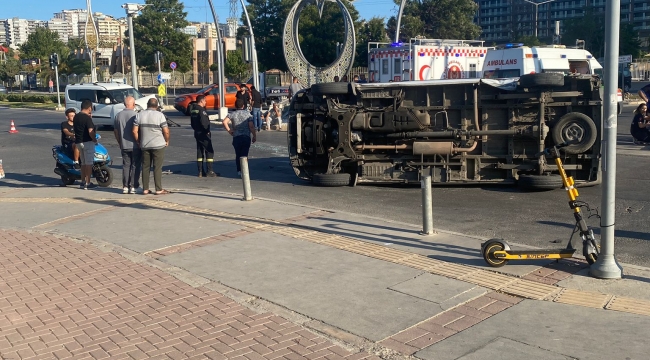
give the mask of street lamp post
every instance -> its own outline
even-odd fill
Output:
[[[126,3],[121,6],[125,9],[128,18],[129,34],[130,55],[131,59],[131,64],[132,86],[136,89],[138,89],[137,68],[135,54],[134,40],[133,27],[133,19],[146,5],[131,3]]]
[[[522,0],[524,1],[534,5],[535,7],[535,20],[534,35],[537,39],[538,35],[538,6],[541,5],[552,2],[556,1],[558,0],[549,0],[541,2],[536,2],[528,0]]]
[[[219,117],[222,121],[227,114],[227,107],[225,107],[225,100],[224,81],[224,58],[222,52],[222,46],[220,33],[219,28],[218,17],[215,10],[214,5],[212,0],[208,0],[209,6],[210,6],[213,17],[217,35],[217,47],[218,69],[218,74],[219,98],[219,102],[220,106],[219,113]]]

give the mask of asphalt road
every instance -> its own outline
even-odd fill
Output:
[[[573,228],[573,216],[567,205],[566,192],[559,190],[549,192],[525,193],[513,187],[488,186],[484,187],[475,186],[453,187],[434,187],[434,226],[441,229],[485,237],[500,237],[510,241],[541,247],[565,246]],[[421,196],[419,187],[361,185],[357,187],[327,188],[315,187],[297,178],[288,164],[285,132],[262,132],[251,149],[250,162],[253,195],[334,210],[362,214],[404,223],[421,224]],[[616,252],[619,261],[650,267],[650,215],[650,169],[647,165],[650,154],[650,147],[633,146],[628,132],[634,106],[626,106],[619,120],[618,134],[616,228]],[[60,141],[59,123],[64,120],[62,113],[32,110],[15,110],[0,108],[0,126],[4,127],[0,133],[0,154],[9,183],[4,184],[20,183],[24,186],[53,186],[52,191],[56,191],[61,180],[53,173],[54,161],[51,156],[51,148]],[[163,187],[171,189],[210,189],[235,193],[242,193],[241,181],[237,176],[230,136],[219,127],[213,127],[213,142],[215,149],[215,170],[222,175],[218,178],[196,178],[195,145],[188,118],[171,110],[169,118],[183,126],[171,129],[171,143],[166,152],[164,169],[172,172],[163,176]],[[112,167],[118,180],[112,186],[120,188],[121,162],[118,149],[111,130],[101,129],[104,144],[115,161]],[[602,186],[580,189],[580,199],[600,209]],[[8,134],[9,120],[15,120],[19,134]],[[598,220],[592,217],[589,224],[598,227]],[[434,236],[422,241],[436,241]]]

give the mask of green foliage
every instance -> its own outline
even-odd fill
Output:
[[[228,51],[228,52],[224,66],[225,76],[230,78],[234,78],[236,81],[240,81],[248,74],[249,70],[249,65],[243,61],[242,57],[242,53],[240,49],[232,51]]]
[[[605,12],[596,12],[593,7],[584,7],[584,16],[565,20],[564,30],[561,41],[569,46],[575,44],[576,39],[584,40],[586,49],[590,51],[596,58],[604,57],[605,39]],[[637,58],[641,56],[641,44],[638,37],[638,33],[635,32],[632,24],[628,23],[621,24],[619,35],[619,55],[627,55],[631,54],[633,58]]]
[[[75,52],[76,50],[81,49],[85,49],[86,47],[85,41],[82,37],[79,37],[75,38],[70,38],[67,43],[67,46],[71,54]]]
[[[184,10],[184,5],[177,0],[146,0],[147,5],[143,10],[141,15],[134,19],[134,43],[138,59],[138,65],[148,71],[157,71],[157,65],[154,60],[154,51],[161,51],[163,55],[163,63],[166,64],[172,61],[176,62],[178,66],[177,71],[184,72],[189,71],[192,67],[192,44],[189,35],[176,31],[189,25],[186,19],[187,14]],[[124,34],[128,42],[128,31]]]
[[[209,68],[210,70],[210,71],[214,72],[218,71],[219,67],[219,65],[215,63],[213,64],[211,64]]]
[[[256,48],[258,57],[258,66],[260,71],[264,71],[270,69],[278,69],[286,71],[287,67],[284,56],[282,40],[284,25],[289,12],[295,1],[289,0],[248,0],[247,9],[255,35]],[[238,37],[246,33],[247,34],[246,28],[241,27],[238,31]],[[242,23],[247,25],[244,13],[242,12]]]
[[[354,66],[367,66],[368,56],[368,42],[386,42],[389,40],[386,34],[386,30],[384,20],[384,18],[374,17],[367,21],[363,21],[360,27],[356,30],[357,44],[355,60]]]
[[[91,65],[90,61],[79,59],[68,59],[66,64],[68,69],[63,73],[72,74],[78,74],[76,75],[85,74],[91,74]]]
[[[13,94],[3,95],[0,99],[0,101],[17,102],[27,102],[47,104],[57,102],[56,95],[41,95],[25,94],[19,93],[17,94]]]
[[[423,36],[429,38],[452,39],[475,39],[479,37],[481,30],[479,26],[473,23],[473,19],[479,6],[472,0],[423,0],[420,2],[414,1],[406,3],[403,13],[400,32],[400,41],[406,41],[416,36]],[[393,15],[388,22],[388,32],[391,39],[394,39],[396,30],[396,19]],[[399,7],[401,1],[394,0]]]
[[[59,59],[62,60],[67,58],[70,52],[67,46],[59,38],[57,33],[47,28],[42,28],[38,27],[34,32],[30,34],[27,40],[20,48],[21,52],[20,57],[23,59],[40,58],[42,67],[49,67],[49,56],[53,53],[59,54]]]
[[[314,6],[305,7],[300,16],[299,25],[300,47],[306,59],[314,66],[321,67],[331,64],[336,58],[336,42],[342,42],[345,38],[345,28],[343,16],[337,4],[326,0],[321,19],[319,16],[318,7]],[[360,28],[359,16],[358,12],[351,3],[346,0],[342,0],[344,4],[349,12],[354,24],[355,30]]]
[[[526,46],[530,47],[544,45],[544,43],[540,41],[538,37],[532,36],[520,36],[514,41],[517,43],[523,43],[525,47]]]
[[[13,56],[8,56],[6,62],[0,64],[0,80],[13,84],[15,81],[15,75],[18,75],[21,70],[21,64],[19,60],[13,58]]]

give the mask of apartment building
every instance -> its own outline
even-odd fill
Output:
[[[53,19],[59,19],[64,21],[70,24],[68,38],[75,38],[80,36],[79,29],[79,24],[85,24],[88,14],[87,10],[79,9],[74,9],[72,10],[63,10],[59,13],[55,13]]]
[[[95,13],[93,14],[97,28],[100,42],[106,46],[110,46],[117,45],[120,41],[127,27],[126,21],[123,18],[122,21],[116,19],[111,16],[100,13]]]
[[[70,37],[70,35],[72,32],[72,25],[64,20],[55,18],[47,21],[47,28],[51,30],[56,32],[61,40],[66,43]]]
[[[0,42],[6,44],[13,49],[18,49],[21,45],[27,41],[30,27],[30,21],[26,19],[20,19],[16,17],[9,19],[0,19]],[[35,25],[32,21],[32,29]]]
[[[489,0],[475,0],[479,7],[474,21],[482,28],[481,40],[498,43],[510,42],[520,36],[534,36],[536,32],[538,37],[544,41],[551,42],[555,30],[555,22],[560,21],[560,32],[566,20],[583,17],[585,13],[585,7],[593,7],[596,12],[605,12],[605,0]],[[650,32],[650,0],[621,0],[621,23],[633,23],[636,31],[643,37],[647,37]]]

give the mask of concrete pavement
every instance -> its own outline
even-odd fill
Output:
[[[83,191],[72,187],[25,187],[18,182],[6,181],[0,189],[0,281],[0,325],[0,345],[2,359],[116,358],[341,359],[379,358],[464,359],[646,359],[650,347],[645,339],[650,323],[650,269],[625,265],[624,280],[597,280],[586,276],[587,264],[579,258],[555,262],[512,263],[496,270],[485,266],[479,250],[482,239],[438,230],[435,236],[421,237],[415,227],[363,216],[262,199],[244,202],[238,194],[180,190],[165,196],[122,195],[116,188]]]

